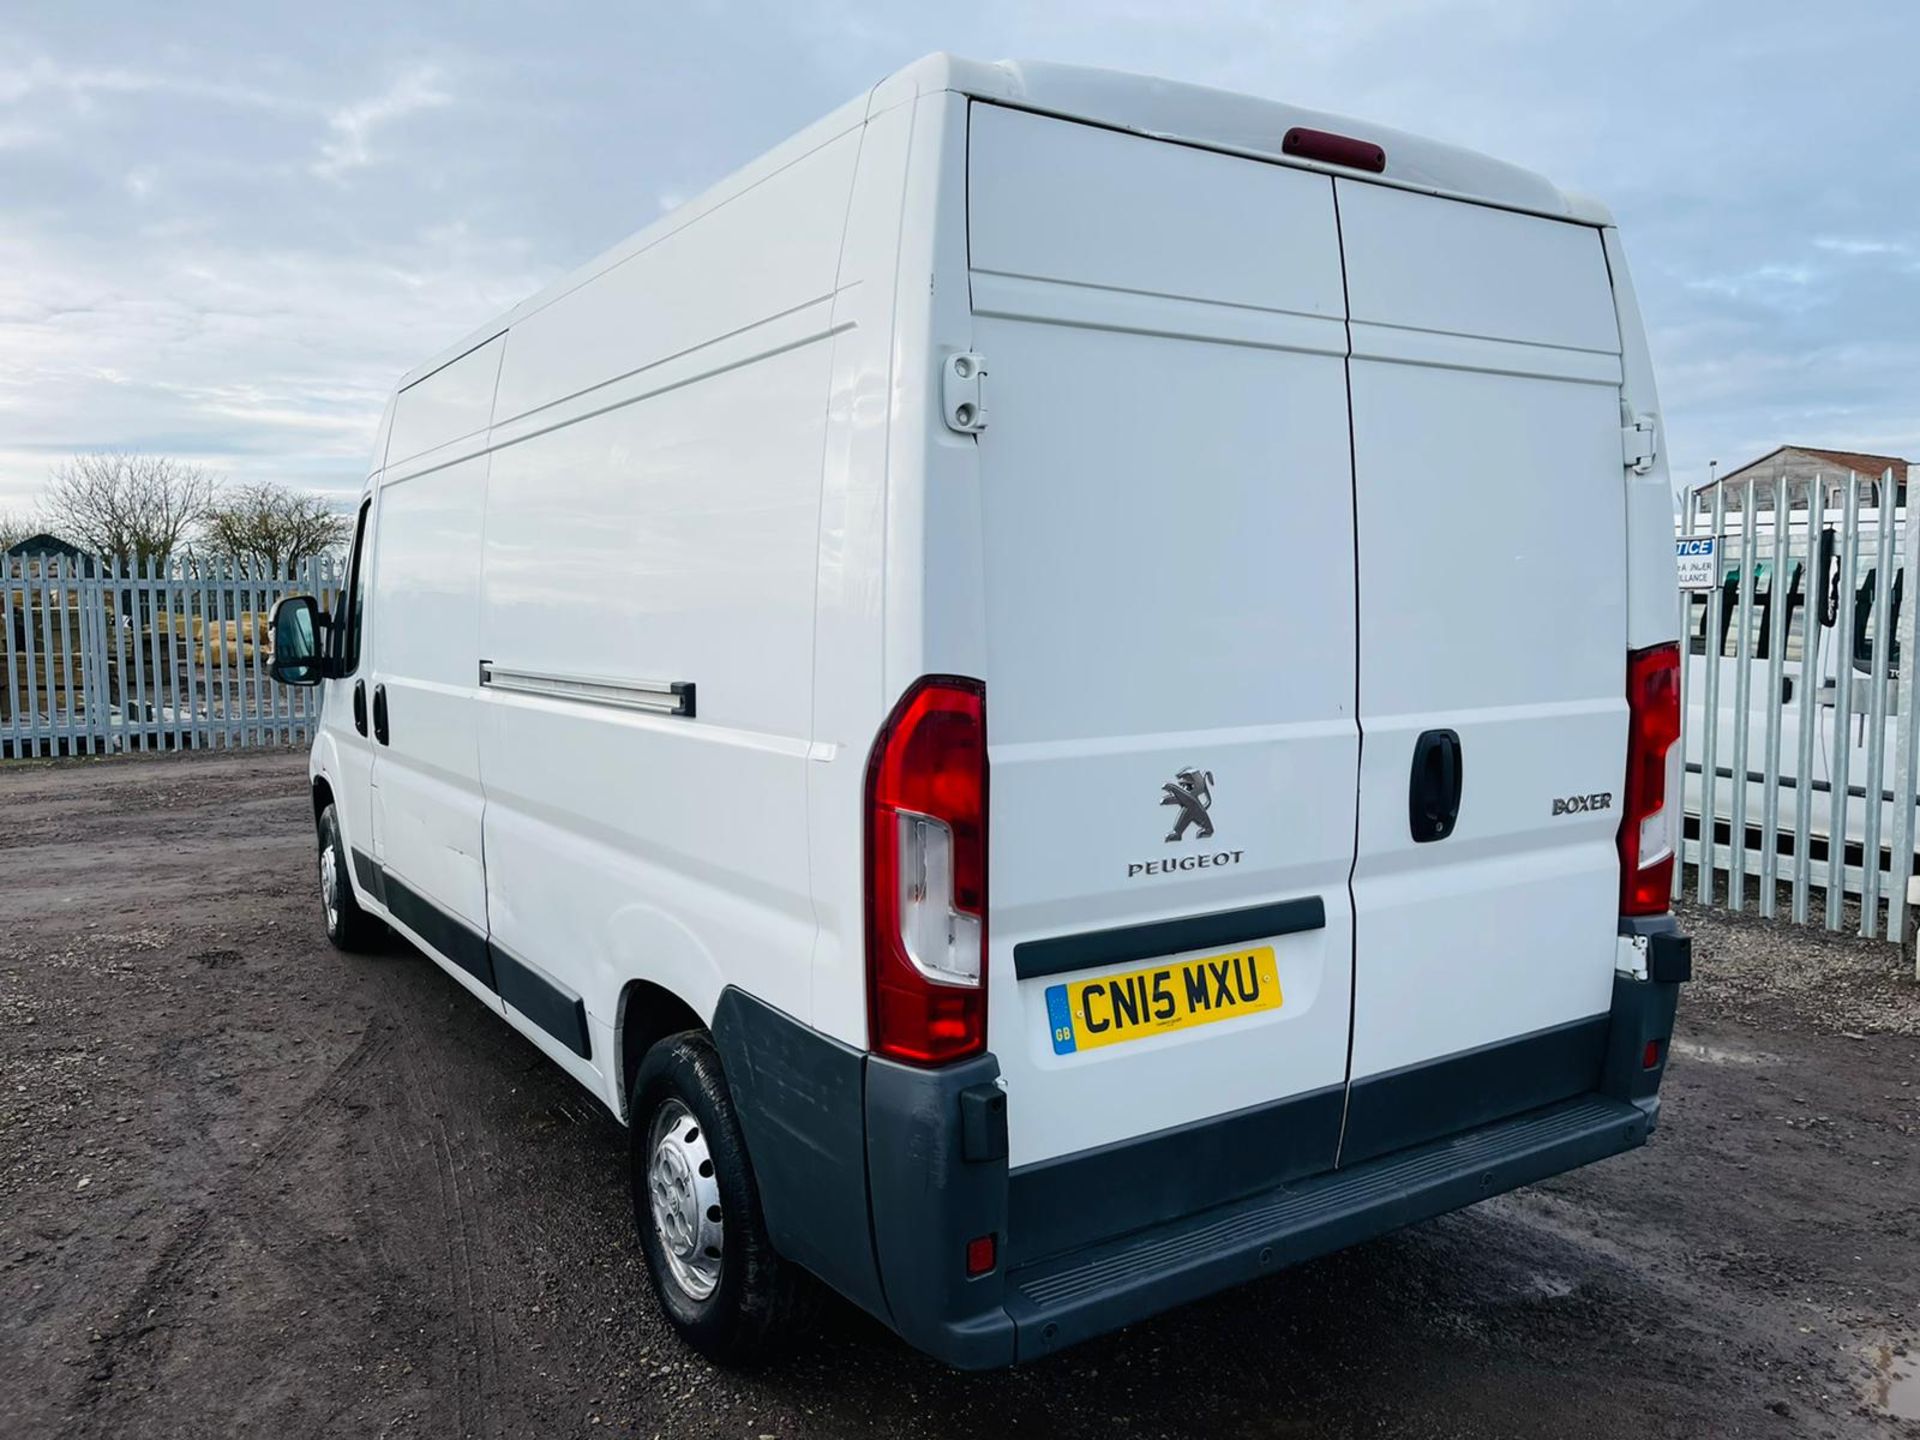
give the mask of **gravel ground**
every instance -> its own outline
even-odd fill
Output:
[[[515,1034],[414,953],[343,959],[324,945],[310,879],[311,835],[299,756],[268,753],[0,766],[0,1436],[44,1436],[1141,1436],[1920,1436],[1920,993],[1893,947],[1691,911],[1699,980],[1686,992],[1661,1131],[1650,1148],[1289,1272],[1018,1371],[969,1378],[922,1359],[849,1308],[833,1304],[791,1361],[751,1376],[716,1371],[679,1348],[654,1309],[631,1231],[621,1128]]]

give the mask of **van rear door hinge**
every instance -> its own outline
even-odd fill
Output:
[[[948,356],[943,369],[943,409],[945,422],[950,429],[963,434],[977,434],[986,428],[986,412],[983,383],[987,373],[984,356],[974,352],[964,352]]]
[[[1625,417],[1621,432],[1623,464],[1635,474],[1646,474],[1652,467],[1656,456],[1655,421],[1649,416]]]

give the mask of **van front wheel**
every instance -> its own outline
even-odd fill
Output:
[[[718,1364],[745,1365],[765,1360],[792,1337],[805,1299],[805,1278],[776,1253],[766,1232],[756,1186],[717,1053],[704,1033],[689,1031],[663,1038],[643,1058],[631,1097],[629,1143],[635,1216],[655,1293],[669,1322],[692,1347]]]
[[[328,939],[338,949],[351,953],[363,953],[376,949],[383,938],[384,925],[359,907],[347,871],[348,860],[334,805],[330,803],[323,807],[318,821],[318,870],[322,908]]]

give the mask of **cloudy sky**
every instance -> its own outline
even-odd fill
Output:
[[[1111,0],[738,4],[721,1],[279,5],[208,0],[0,0],[0,511],[29,507],[51,464],[77,450],[124,447],[193,458],[235,478],[280,480],[345,496],[359,485],[386,389],[402,371],[924,51],[1042,58],[1148,71],[1375,119],[1490,151],[1609,201],[1623,225],[1652,336],[1676,473],[1691,479],[1789,440],[1920,456],[1920,6],[1904,0],[1593,3],[1513,0]]]

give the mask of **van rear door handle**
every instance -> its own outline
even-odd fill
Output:
[[[1444,839],[1452,833],[1458,816],[1463,780],[1462,748],[1457,733],[1451,730],[1430,730],[1420,735],[1414,747],[1410,779],[1409,820],[1411,833],[1415,843],[1428,843]]]
[[[374,689],[372,711],[373,727],[376,740],[382,745],[389,744],[388,712],[385,685],[377,684]]]
[[[352,713],[356,731],[364,738],[368,732],[367,699],[364,678],[355,681],[352,698]]]

